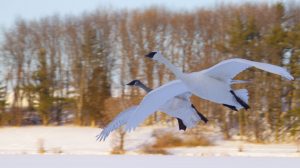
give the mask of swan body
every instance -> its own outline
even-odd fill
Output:
[[[230,84],[228,84],[222,81],[212,77],[208,76],[203,73],[192,73],[190,74],[184,74],[182,79],[187,86],[190,90],[193,93],[197,96],[204,99],[212,101],[217,103],[229,105],[234,106],[238,109],[244,108],[238,103],[237,103],[234,97],[230,92],[231,89]],[[244,96],[243,94],[242,97],[245,97],[244,101],[248,103],[248,94],[246,91]]]

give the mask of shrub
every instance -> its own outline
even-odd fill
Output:
[[[153,147],[160,148],[166,148],[184,146],[190,147],[201,146],[210,146],[214,144],[207,138],[203,136],[199,135],[185,135],[184,138],[182,138],[175,136],[170,132],[161,132],[160,134],[156,131],[154,135],[153,135],[156,139],[155,144],[154,142]]]
[[[38,139],[37,141],[38,151],[36,151],[40,154],[44,154],[46,151],[44,147],[44,140],[42,139]]]
[[[120,147],[114,147],[111,152],[111,154],[117,154],[122,155],[120,154],[125,154],[126,151],[123,149],[118,148]]]
[[[144,153],[151,154],[162,154],[164,155],[169,154],[171,153],[167,152],[165,148],[178,147],[184,146],[188,147],[203,146],[210,146],[214,144],[207,138],[203,136],[189,135],[185,135],[185,139],[179,138],[181,137],[175,136],[172,132],[168,132],[160,131],[155,130],[152,135],[152,136],[156,138],[155,143],[151,145],[147,145],[143,146],[142,150],[140,150]]]
[[[238,147],[238,151],[241,152],[245,151],[244,150],[244,147],[241,143]]]
[[[183,146],[193,147],[196,146],[212,146],[213,144],[208,138],[201,136],[190,136],[190,137],[183,141]]]
[[[152,145],[146,145],[144,146],[143,147],[141,151],[142,153],[151,154],[160,154],[164,155],[171,154],[164,149],[162,148],[155,147]]]
[[[183,142],[180,138],[173,135],[172,133],[168,132],[166,133],[165,133],[159,136],[156,136],[156,141],[154,145],[153,143],[153,147],[158,148],[164,148],[173,147],[182,146]]]
[[[126,133],[123,128],[120,128],[118,129],[113,133],[112,138],[111,145],[113,146],[112,149],[111,154],[124,154],[126,152],[124,148],[125,138]]]

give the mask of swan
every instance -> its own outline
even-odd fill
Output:
[[[289,80],[295,79],[283,68],[278,66],[265,63],[256,62],[239,58],[229,59],[221,62],[207,69],[198,72],[186,73],[181,72],[177,67],[172,64],[157,51],[153,51],[145,56],[165,65],[174,73],[178,81],[172,83],[163,89],[158,88],[148,94],[141,102],[137,108],[128,122],[125,128],[126,130],[130,131],[136,128],[139,123],[145,118],[144,114],[149,113],[171,98],[186,92],[190,92],[199,97],[213,102],[221,104],[233,110],[237,111],[242,108],[249,109],[248,100],[248,91],[245,89],[241,89],[235,90],[231,89],[231,84],[236,83],[242,83],[245,81],[236,81],[232,79],[237,75],[248,68],[253,67],[282,76]],[[153,97],[157,97],[155,101],[153,101]]]
[[[195,117],[197,119],[198,117],[196,117],[198,115],[201,120],[206,123],[208,122],[208,119],[202,114],[197,110],[193,104],[191,104],[190,99],[191,94],[187,92],[177,96],[170,100],[159,109],[159,111],[165,112],[167,114],[176,118],[177,118],[180,130],[186,130],[186,125],[190,125],[188,126],[191,127],[195,125],[197,123],[191,122],[193,123],[189,124],[190,121],[194,121]],[[140,87],[148,93],[152,91],[152,89],[143,84],[140,80],[134,80],[130,82],[127,85]],[[187,117],[183,117],[182,115],[187,115]],[[180,118],[181,118],[185,119],[184,120],[183,122]]]
[[[206,124],[209,120],[199,112],[190,101],[191,94],[188,92],[180,94],[172,99],[168,100],[164,104],[160,106],[159,110],[173,117],[177,118],[179,126],[179,130],[186,130],[187,127],[190,128],[194,126],[202,119]],[[96,136],[98,141],[104,141],[108,137],[111,132],[120,127],[127,124],[132,124],[128,122],[131,117],[136,117],[133,115],[138,108],[138,106],[132,106],[121,112],[102,130],[100,134]],[[141,81],[137,80],[133,80],[126,85],[133,86],[137,86],[143,89],[149,93],[145,96],[157,91],[151,89],[144,85]],[[171,86],[174,84],[179,83],[183,83],[177,80],[173,82],[170,82],[158,88],[160,92],[161,89],[168,88],[169,84]],[[147,117],[155,112],[159,108],[156,108],[150,113],[145,114],[143,120],[147,118]]]
[[[248,97],[248,93],[246,89],[242,89],[235,91],[231,89],[230,84],[232,83],[232,79],[238,74],[244,70],[251,67],[255,67],[262,70],[283,76],[284,77],[289,80],[293,80],[293,77],[283,68],[278,66],[265,63],[256,62],[248,60],[238,58],[230,59],[223,61],[207,69],[198,72],[188,73],[184,73],[182,72],[165,58],[164,58],[160,52],[151,52],[145,56],[164,64],[175,74],[177,78],[181,80],[190,90],[194,94],[204,99],[219,103],[236,110],[243,108],[247,109],[250,108],[246,101],[247,101]]]

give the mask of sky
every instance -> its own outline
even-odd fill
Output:
[[[146,8],[150,6],[164,6],[170,9],[175,10],[191,10],[198,7],[211,8],[218,4],[225,3],[239,3],[247,1],[248,2],[261,2],[274,3],[279,1],[283,1],[285,2],[290,0],[0,0],[0,28],[7,28],[13,24],[17,18],[30,19],[28,20],[43,18],[41,17],[50,16],[56,14],[63,15],[78,15],[84,12],[92,11],[94,9],[103,7],[116,10],[126,8],[131,9],[142,8]],[[294,1],[300,1],[300,0],[291,0]]]

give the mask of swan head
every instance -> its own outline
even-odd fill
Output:
[[[125,85],[134,86],[138,86],[141,82],[138,80],[132,80],[132,81]]]
[[[144,56],[147,57],[157,61],[159,61],[159,60],[161,56],[160,52],[156,51],[153,51],[149,53]]]

